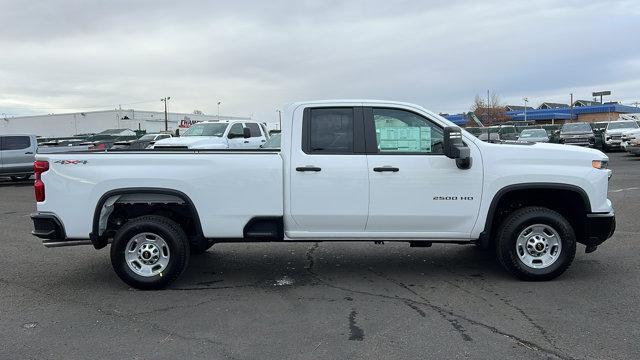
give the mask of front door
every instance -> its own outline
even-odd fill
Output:
[[[463,170],[457,168],[455,161],[443,155],[443,127],[417,112],[402,109],[376,108],[365,108],[365,126],[367,137],[370,204],[366,230],[373,237],[406,238],[430,238],[443,239],[468,238],[477,218],[479,209],[482,186],[482,164],[478,150],[471,144],[473,163],[471,169]]]
[[[240,149],[247,148],[248,140],[243,137],[243,123],[233,123],[230,128],[227,137],[228,139],[229,149]]]
[[[369,184],[367,168],[367,159],[364,153],[362,112],[360,107],[337,107],[333,108],[310,108],[304,110],[303,121],[296,122],[293,139],[302,139],[302,142],[291,146],[290,167],[290,187],[289,201],[290,211],[293,221],[287,224],[287,236],[293,238],[304,238],[343,239],[363,236],[368,215],[369,197]]]

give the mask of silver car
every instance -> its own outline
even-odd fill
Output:
[[[538,142],[549,142],[549,138],[546,130],[542,129],[524,129],[520,134],[517,141]]]
[[[35,159],[35,154],[37,150],[37,141],[35,135],[0,135],[0,176],[9,176],[13,180],[26,180],[30,178],[33,173],[33,163]]]

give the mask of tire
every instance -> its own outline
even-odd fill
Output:
[[[508,272],[520,279],[530,281],[545,281],[554,279],[566,271],[574,259],[576,251],[576,242],[575,233],[569,222],[558,212],[542,207],[526,207],[517,210],[508,216],[500,226],[497,233],[496,254],[499,261]]]
[[[133,219],[124,224],[115,234],[110,250],[112,266],[119,278],[132,287],[142,290],[158,290],[166,287],[178,278],[187,266],[190,252],[188,239],[181,227],[176,222],[161,216],[149,215]]]
[[[21,175],[19,176],[10,176],[11,180],[16,181],[25,181],[30,179],[31,175]]]

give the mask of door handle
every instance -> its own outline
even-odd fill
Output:
[[[314,172],[318,172],[322,170],[321,169],[320,167],[312,166],[305,166],[303,167],[296,167],[296,171],[303,172],[310,171]]]
[[[244,143],[249,143],[249,141],[244,141]]]
[[[263,139],[262,141],[261,139],[261,142],[265,142],[267,141]]]
[[[25,152],[25,154],[29,154],[27,155],[33,154],[33,152]]]
[[[400,168],[388,166],[383,166],[385,167],[376,167],[372,169],[376,172],[398,172]]]

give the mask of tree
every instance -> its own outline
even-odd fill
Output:
[[[489,126],[493,124],[504,122],[510,119],[506,116],[506,109],[501,103],[499,96],[495,93],[490,93],[488,104],[486,99],[478,95],[475,96],[474,103],[471,108],[471,110],[481,121],[485,125]]]
[[[197,109],[193,111],[193,114],[196,115],[204,115],[204,112],[200,110],[197,110]]]

